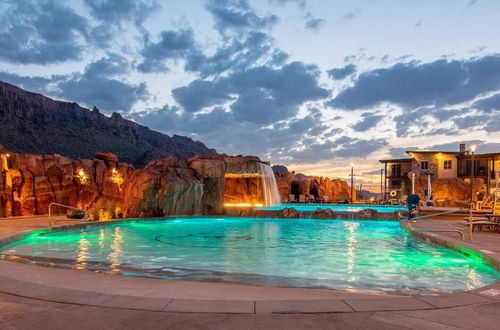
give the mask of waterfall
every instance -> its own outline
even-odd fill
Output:
[[[264,206],[270,206],[277,205],[281,204],[281,197],[277,187],[275,176],[273,171],[271,167],[266,164],[260,163],[260,171],[262,176],[262,182],[264,201]]]

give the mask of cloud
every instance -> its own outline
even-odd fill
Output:
[[[472,106],[474,108],[485,111],[500,111],[500,93],[497,93],[487,98],[483,99],[482,99],[474,103]]]
[[[52,82],[52,78],[21,76],[16,74],[0,71],[0,80],[6,82],[7,82],[33,92],[43,93],[46,92],[46,88],[48,84]]]
[[[452,151],[456,151],[458,152],[460,144],[466,144],[466,149],[472,144],[477,145],[476,153],[490,153],[497,152],[500,148],[500,143],[491,143],[481,140],[458,140],[455,142],[448,142],[448,143],[432,145],[424,149],[431,150]]]
[[[372,107],[385,102],[396,104],[408,108],[416,108],[422,106],[436,105],[436,106],[456,104],[470,100],[482,94],[500,89],[500,55],[492,55],[479,58],[473,58],[469,60],[440,60],[429,63],[420,63],[415,61],[395,65],[389,68],[377,69],[360,74],[352,87],[348,87],[339,93],[328,105],[336,108],[353,109]]]
[[[367,140],[357,139],[353,142],[344,144],[341,149],[335,152],[335,156],[340,157],[365,157],[378,150],[388,145],[388,142],[384,139],[373,139]]]
[[[195,113],[200,111],[207,107],[219,104],[222,104],[233,99],[228,92],[227,88],[228,88],[226,79],[215,82],[202,80],[195,80],[189,84],[189,85],[177,88],[172,91],[172,93],[177,102],[182,106],[185,111]]]
[[[151,14],[153,10],[158,8],[156,1],[132,0],[84,0],[84,2],[90,9],[90,13],[97,19],[110,25],[122,23],[124,21],[132,20],[138,24],[140,24]]]
[[[306,7],[307,3],[306,0],[271,0],[268,2],[272,3],[276,3],[281,5],[290,3],[294,3],[298,5],[301,9],[302,8]]]
[[[341,80],[347,77],[356,73],[357,69],[356,65],[352,64],[348,64],[342,68],[335,68],[327,71],[328,76],[332,79],[335,80]]]
[[[138,65],[138,70],[146,73],[166,71],[167,69],[164,63],[165,60],[172,59],[184,58],[196,52],[196,45],[194,39],[193,33],[191,29],[185,29],[176,31],[172,30],[160,32],[160,40],[157,42],[151,42],[146,38],[145,46],[140,54],[144,57],[144,61]]]
[[[342,19],[340,20],[347,21],[351,20],[361,15],[361,10],[358,8],[356,8],[351,10],[340,18]]]
[[[376,127],[378,123],[380,123],[385,116],[371,113],[363,113],[362,118],[362,120],[356,123],[353,127],[354,130],[358,132],[364,132],[369,130],[374,127]]]
[[[262,17],[257,15],[253,9],[251,8],[246,0],[208,0],[206,6],[207,9],[213,16],[218,30],[223,33],[229,30],[261,29],[270,27],[274,25],[278,22],[278,17],[274,15],[264,16]]]
[[[174,99],[188,112],[198,112],[208,107],[216,105],[223,106],[229,100],[236,99],[230,106],[236,119],[264,124],[295,117],[299,106],[306,102],[325,98],[330,94],[327,90],[319,86],[318,81],[319,72],[316,66],[308,65],[301,62],[294,62],[277,69],[266,66],[257,67],[241,72],[235,72],[227,77],[219,78],[213,81],[203,80],[195,80],[187,86],[178,88],[173,90]]]
[[[392,158],[409,158],[409,155],[405,152],[408,150],[415,150],[419,148],[417,147],[398,147],[394,148],[390,148],[389,150],[390,156]]]
[[[291,150],[307,139],[313,130],[315,136],[321,136],[327,129],[322,123],[321,113],[315,109],[311,109],[303,118],[292,118],[283,122],[275,123],[272,128],[264,127],[257,123],[238,120],[232,112],[228,112],[220,107],[215,107],[211,112],[195,114],[181,111],[176,107],[165,106],[161,109],[153,109],[145,113],[135,113],[127,115],[132,119],[153,129],[159,130],[167,133],[174,132],[185,134],[198,138],[208,145],[215,146],[220,146],[220,151],[235,154],[257,154],[267,158],[270,154],[275,160],[292,159],[294,154]],[[329,155],[324,153],[315,157],[322,157]]]
[[[188,71],[197,73],[203,78],[214,75],[218,75],[228,71],[243,71],[255,66],[262,65],[267,65],[272,66],[284,64],[289,55],[275,48],[274,47],[274,40],[264,33],[260,32],[250,31],[247,35],[232,39],[226,44],[218,48],[214,55],[210,56],[206,56],[200,52],[193,52],[188,56],[185,68]]]
[[[2,7],[0,33],[0,58],[9,62],[27,64],[48,64],[80,59],[86,42],[89,38],[89,26],[86,19],[74,12],[71,8],[63,6],[57,1],[31,1],[20,0],[11,2]]]
[[[304,28],[309,30],[316,31],[320,29],[325,23],[325,20],[320,18],[316,18],[311,15],[311,13],[307,13],[307,15],[303,17],[307,20],[306,21],[304,27]]]
[[[478,1],[479,0],[470,0],[466,5],[466,7],[471,7],[475,5]]]
[[[66,76],[56,84],[59,90],[58,95],[69,100],[81,102],[89,106],[96,106],[106,112],[119,111],[129,111],[134,104],[140,100],[146,99],[149,95],[145,83],[137,84],[130,84],[124,81],[123,77],[128,71],[128,64],[125,58],[116,54],[112,54],[87,65],[83,73],[76,73]]]

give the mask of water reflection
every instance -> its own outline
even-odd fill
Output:
[[[80,239],[78,243],[78,254],[76,259],[75,268],[75,269],[80,270],[85,270],[87,265],[87,261],[89,256],[89,251],[90,243],[88,239],[86,239],[86,237],[87,233],[83,232],[80,236]]]
[[[360,223],[354,222],[347,222],[343,224],[347,230],[346,234],[347,236],[347,253],[346,257],[347,263],[347,273],[352,275],[348,278],[348,282],[353,282],[356,280],[356,276],[352,274],[355,266],[356,252],[356,247],[357,239],[356,241],[357,233],[357,229]]]
[[[108,259],[110,260],[111,265],[110,267],[112,272],[120,272],[120,267],[122,263],[121,256],[122,258],[123,252],[123,248],[122,250],[123,242],[123,235],[120,227],[116,227],[114,231],[114,237],[113,241],[111,245],[112,252],[108,255]]]

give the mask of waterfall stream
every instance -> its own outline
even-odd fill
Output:
[[[260,169],[262,181],[263,192],[264,202],[264,206],[270,206],[277,205],[281,204],[281,197],[279,192],[277,186],[273,170],[270,166],[266,164],[260,163]]]

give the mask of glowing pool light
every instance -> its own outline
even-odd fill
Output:
[[[261,207],[265,206],[261,203],[224,203],[224,207],[230,208],[243,207]]]

